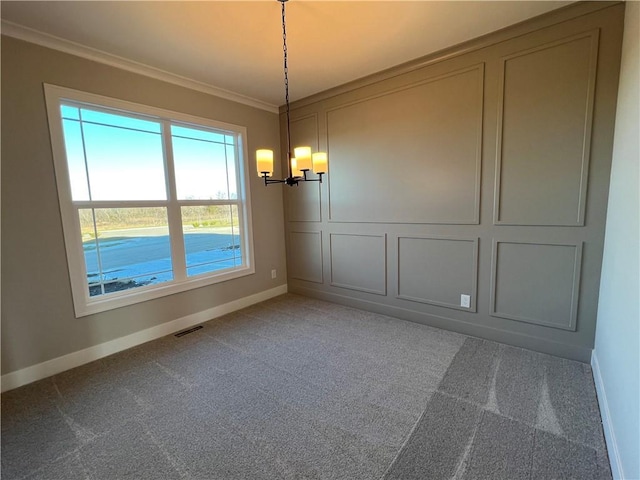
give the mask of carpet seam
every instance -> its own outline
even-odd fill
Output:
[[[144,433],[165,457],[178,474],[183,480],[192,480],[192,477],[189,472],[188,468],[180,458],[174,458],[174,456],[168,452],[163,443],[162,444],[150,430],[143,420],[139,418],[135,419],[135,422],[143,429]]]
[[[540,428],[535,425],[528,424],[520,419],[507,415],[501,412],[495,412],[489,409],[484,406],[467,399],[439,390],[435,391],[442,395],[465,403],[469,405],[477,407],[484,412],[488,412],[493,414],[510,420],[525,426],[529,427],[536,432],[538,431],[550,434],[571,443],[594,451],[597,453],[608,453],[606,452],[601,452],[596,448],[592,446],[570,438],[563,434],[559,434]]]
[[[474,426],[474,430],[462,456],[462,457],[452,477],[453,480],[461,480],[463,477],[466,470],[466,461],[469,456],[473,453],[474,449],[474,442],[480,425],[486,412],[481,406],[478,413],[478,418]]]
[[[383,474],[380,478],[380,480],[384,480],[392,468],[403,455],[406,451],[406,447],[414,435],[415,431],[425,416],[428,408],[428,403],[432,400],[430,398],[422,413],[416,422],[407,436],[406,440],[403,443],[398,452],[387,468]],[[430,397],[432,397],[436,392],[435,390]]]

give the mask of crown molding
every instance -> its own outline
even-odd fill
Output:
[[[131,60],[71,41],[5,20],[1,20],[1,33],[8,36],[107,65],[183,87],[263,110],[273,113],[279,113],[278,106],[186,77],[168,72],[148,65]]]

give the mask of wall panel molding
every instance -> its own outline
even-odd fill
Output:
[[[303,183],[296,187],[286,188],[285,194],[287,198],[287,208],[288,220],[298,222],[319,222],[322,220],[321,199],[321,190],[319,182]],[[292,155],[294,147],[306,145],[311,146],[312,151],[318,151],[319,139],[318,116],[317,112],[297,117],[291,119],[291,143]],[[288,146],[285,145],[283,149],[285,161]],[[309,173],[310,179],[315,177],[314,173]]]
[[[330,241],[331,285],[343,288],[381,295],[387,295],[387,258],[386,235],[331,233],[329,237]]]
[[[482,153],[484,85],[484,63],[475,64],[353,101],[348,101],[326,110],[327,138],[331,173],[328,177],[329,222],[366,223],[462,224],[479,224],[479,213]],[[352,185],[354,179],[369,187],[355,190]]]
[[[498,102],[498,114],[494,204],[494,225],[583,226],[585,215],[599,39],[599,30],[595,29],[502,57]]]
[[[288,263],[289,275],[291,278],[320,284],[324,282],[323,273],[322,231],[289,231],[288,256]]]
[[[494,239],[491,265],[492,277],[491,282],[490,315],[511,320],[571,331],[576,331],[583,242],[573,243],[535,242],[527,241],[501,240]],[[501,254],[501,246],[512,246],[503,249]]]
[[[467,238],[444,236],[406,235],[397,237],[397,293],[396,298],[409,301],[423,303],[470,312],[477,312],[477,282],[479,237]],[[460,294],[470,295],[470,307],[461,307]],[[409,258],[403,258],[403,255],[413,255]],[[404,250],[402,243],[406,243]],[[421,248],[416,245],[422,243]],[[403,268],[410,271],[404,272]],[[430,242],[433,246],[429,247]]]
[[[288,230],[323,229],[324,272],[331,272],[323,284],[290,280],[292,290],[340,301],[411,320],[582,361],[588,360],[595,336],[616,104],[625,11],[625,3],[577,2],[549,17],[532,19],[509,29],[339,87],[291,104],[297,117],[317,113],[320,146],[330,154],[329,174],[322,186],[322,220],[319,224],[286,222]],[[386,296],[377,280],[382,276],[382,247],[370,248],[365,256],[356,237],[336,234],[386,235]],[[471,290],[470,308],[460,307],[460,299]],[[335,239],[347,245],[337,253]]]

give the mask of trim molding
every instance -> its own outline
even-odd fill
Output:
[[[5,20],[1,21],[1,33],[4,35],[100,63],[148,77],[246,105],[273,113],[279,113],[278,106],[224,89],[199,81],[134,61],[52,35]]]
[[[267,290],[189,315],[128,335],[31,366],[3,375],[0,380],[2,393],[99,359],[110,355],[159,338],[224,315],[283,294],[288,293],[288,286],[286,284]]]
[[[500,59],[501,65],[500,69],[498,103],[498,113],[496,135],[496,146],[493,221],[494,225],[552,226],[559,226],[580,227],[585,225],[585,216],[590,157],[593,115],[595,100],[595,86],[598,63],[598,53],[600,33],[600,29],[596,28],[586,32],[559,39],[505,56]],[[502,171],[504,162],[503,153],[504,147],[503,143],[505,98],[507,92],[506,73],[508,61],[566,45],[584,39],[589,39],[589,62],[586,86],[586,104],[584,110],[582,149],[577,211],[574,222],[562,222],[528,221],[520,222],[512,220],[501,220],[501,211]]]
[[[387,268],[388,261],[387,246],[387,233],[380,234],[340,233],[329,233],[330,281],[331,286],[369,293],[383,296],[387,296],[388,285],[387,278],[388,269]],[[333,238],[338,236],[359,237],[365,237],[380,238],[383,242],[382,246],[383,270],[384,268],[383,279],[384,286],[382,290],[377,290],[357,285],[351,285],[334,281],[334,256],[333,258],[334,247]]]
[[[322,230],[318,231],[302,231],[290,230],[287,236],[287,252],[288,276],[293,279],[322,284],[324,283],[324,265],[323,242],[323,237]],[[292,269],[296,262],[296,258],[292,256],[297,251],[292,247],[293,243],[292,239],[293,235],[313,235],[318,237],[319,241],[319,260],[320,270],[315,278],[311,276],[305,276],[300,274]]]
[[[491,263],[490,304],[489,314],[490,316],[564,330],[575,332],[577,327],[579,300],[580,284],[584,242],[568,243],[545,241],[538,242],[531,240],[501,240],[497,238],[493,238]],[[558,324],[546,321],[542,319],[507,313],[497,311],[498,280],[499,256],[499,248],[500,244],[530,245],[536,247],[542,246],[563,247],[573,247],[575,251],[574,255],[573,278],[571,297],[571,305],[568,322],[567,324]]]
[[[336,115],[340,110],[344,110],[376,100],[388,98],[396,94],[400,94],[432,84],[470,73],[478,74],[476,89],[477,98],[468,106],[470,110],[477,108],[477,118],[474,132],[476,137],[475,148],[475,178],[473,183],[474,195],[473,218],[458,220],[445,218],[438,220],[425,218],[413,219],[398,219],[392,217],[381,219],[342,218],[338,220],[333,212],[331,197],[331,179],[327,179],[328,203],[328,223],[356,224],[360,223],[385,224],[401,224],[450,225],[478,225],[480,221],[480,201],[482,162],[483,156],[483,141],[485,102],[484,98],[485,82],[485,60],[470,66],[455,69],[435,76],[430,75],[425,78],[376,93],[328,107],[319,106],[318,111],[324,111],[324,119],[326,126],[326,140],[327,150],[331,157],[331,115]]]
[[[611,418],[604,383],[602,377],[596,352],[593,348],[591,358],[591,364],[593,376],[597,394],[597,398],[600,409],[600,411],[611,468],[613,479],[625,479],[622,462],[620,456],[614,429]]]
[[[427,304],[468,312],[477,313],[478,281],[479,249],[480,237],[474,237],[443,236],[433,235],[400,235],[396,236],[395,242],[397,251],[396,274],[396,298],[402,300]],[[401,267],[400,269],[401,251],[400,245],[402,239],[409,240],[431,240],[453,242],[469,242],[473,244],[473,251],[471,283],[471,296],[470,307],[462,307],[458,304],[447,303],[427,298],[414,297],[406,295],[400,294],[400,287]]]

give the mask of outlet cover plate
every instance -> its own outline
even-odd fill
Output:
[[[461,307],[470,308],[470,295],[462,294],[461,293],[460,300],[460,305]]]

